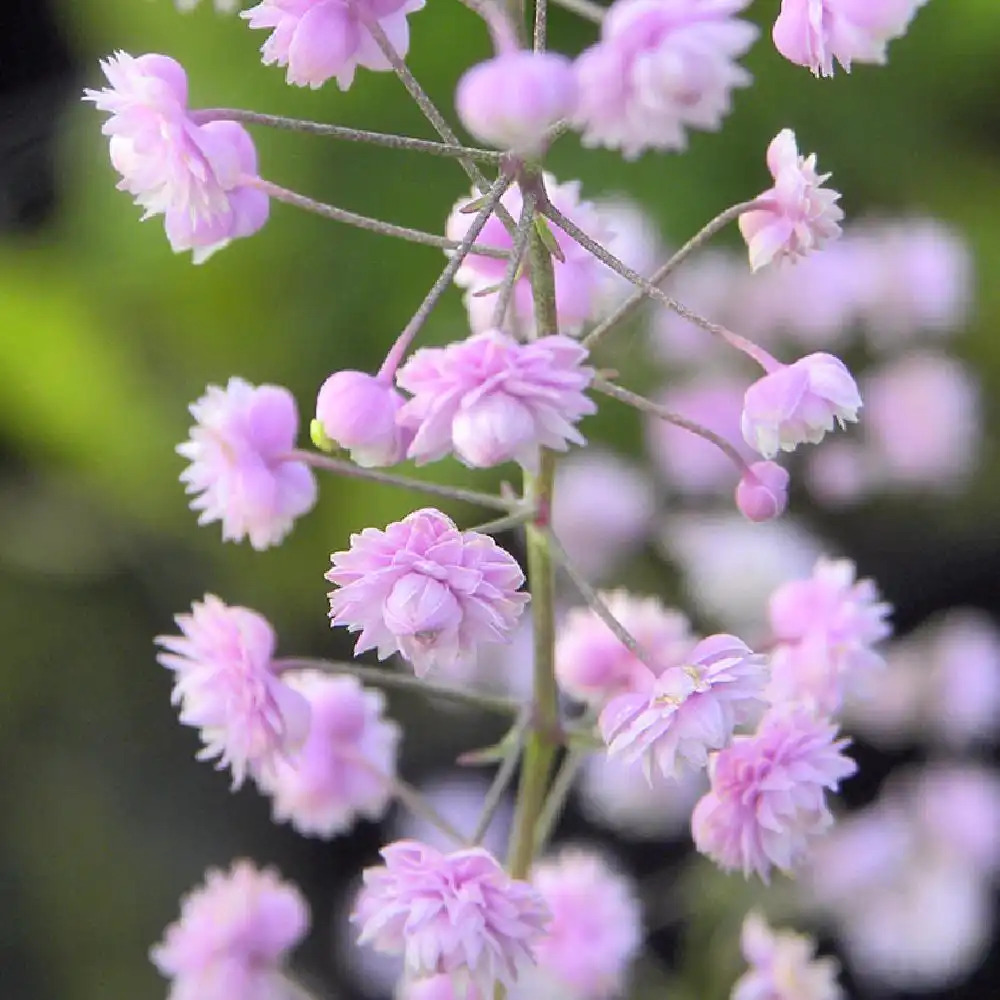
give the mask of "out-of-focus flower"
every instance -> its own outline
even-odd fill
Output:
[[[261,48],[263,63],[287,67],[286,79],[289,84],[317,88],[333,77],[344,91],[351,86],[358,67],[382,71],[392,70],[391,64],[365,26],[362,10],[376,20],[399,56],[404,57],[408,49],[409,36],[407,15],[422,8],[425,0],[271,0],[264,0],[241,14],[253,29],[268,29],[272,32]]]
[[[262,616],[246,608],[228,606],[211,594],[200,604],[194,603],[191,613],[175,616],[181,636],[160,636],[155,640],[162,649],[157,660],[176,675],[172,701],[181,705],[180,722],[199,728],[204,747],[197,756],[201,760],[219,757],[216,769],[231,768],[234,788],[241,786],[248,772],[256,777],[271,770],[280,758],[292,754],[306,739],[310,723],[310,708],[306,699],[276,675],[272,659],[276,641],[273,629]]]
[[[725,870],[741,869],[746,877],[755,872],[767,882],[773,866],[789,873],[801,864],[811,841],[828,830],[834,821],[825,801],[825,791],[838,789],[840,781],[857,771],[855,763],[842,752],[848,741],[835,739],[836,727],[804,710],[770,711],[763,719],[754,737],[739,737],[710,762],[711,789],[696,806],[691,820],[695,846]]]
[[[336,444],[348,450],[353,461],[364,467],[391,466],[403,460],[411,437],[397,422],[397,415],[406,400],[389,382],[360,371],[343,370],[330,375],[319,390],[316,407],[316,417],[327,437]]]
[[[287,457],[294,447],[299,421],[294,399],[287,389],[270,385],[255,386],[233,376],[225,388],[209,385],[206,394],[189,407],[196,423],[190,430],[190,439],[177,447],[177,452],[190,462],[180,477],[188,493],[196,495],[190,506],[199,512],[199,525],[221,520],[223,541],[241,541],[245,536],[258,551],[281,542],[297,518],[308,512],[316,502],[317,488],[314,475],[305,463]]]
[[[558,630],[555,657],[555,673],[560,686],[569,696],[597,708],[603,707],[609,699],[624,691],[640,690],[649,669],[627,649],[590,607],[571,610]],[[612,615],[637,642],[661,672],[684,663],[697,639],[692,633],[688,619],[678,610],[666,607],[656,598],[638,598],[622,589],[600,595]]]
[[[652,526],[655,509],[655,499],[652,486],[638,467],[612,452],[592,446],[582,451],[573,452],[558,463],[552,517],[553,529],[576,568],[591,580],[609,576],[640,545]]]
[[[840,222],[844,214],[837,204],[840,193],[822,186],[830,175],[817,173],[815,153],[807,157],[799,155],[795,134],[791,129],[783,129],[772,141],[767,150],[767,164],[774,180],[774,186],[757,197],[759,201],[767,202],[767,207],[749,211],[739,217],[739,228],[748,245],[751,269],[755,271],[777,260],[802,258],[841,234]]]
[[[746,391],[741,422],[744,439],[765,458],[774,458],[780,450],[792,452],[801,443],[818,443],[838,422],[842,428],[849,422],[855,422],[862,403],[857,386],[847,367],[836,357],[823,353],[813,353],[789,365],[780,365],[753,383]]]
[[[767,671],[764,657],[754,654],[742,641],[731,635],[714,635],[700,641],[685,657],[682,665],[669,667],[656,677],[648,668],[641,672],[631,689],[611,699],[600,713],[599,726],[609,754],[633,762],[640,761],[650,781],[655,769],[665,778],[676,778],[685,767],[701,768],[707,764],[709,751],[718,750],[730,743],[735,725],[746,721],[762,704]]]
[[[268,196],[248,183],[257,173],[256,151],[247,130],[234,121],[214,121],[198,125],[187,110],[187,77],[182,65],[165,55],[147,54],[136,58],[120,51],[100,64],[111,86],[98,91],[86,89],[84,98],[111,115],[101,131],[110,136],[111,161],[122,177],[118,188],[129,192],[145,210],[144,218],[163,214],[167,238],[174,252],[192,250],[194,263],[200,263],[234,239],[251,235],[263,226],[269,214]]]
[[[807,704],[829,715],[838,711],[848,690],[863,690],[869,675],[884,666],[884,658],[872,648],[891,634],[891,627],[886,620],[892,607],[880,600],[875,583],[869,579],[856,580],[856,566],[849,560],[820,557],[810,578],[789,581],[777,588],[769,600],[769,620],[776,645],[772,654],[772,678],[767,695],[773,703]]]
[[[837,982],[838,964],[833,958],[814,958],[816,944],[811,938],[786,930],[774,931],[759,913],[751,912],[744,921],[741,937],[742,953],[750,967],[735,984],[730,1000],[839,1000],[844,994]]]
[[[643,937],[640,907],[630,880],[611,868],[601,856],[592,851],[570,847],[552,857],[542,859],[532,868],[531,883],[540,894],[552,915],[551,923],[535,947],[536,967],[532,968],[514,990],[513,997],[522,1000],[534,1000],[553,995],[570,997],[574,1000],[605,1000],[620,996],[626,984],[630,964],[641,947]]]
[[[781,10],[773,28],[773,38],[778,51],[791,62],[810,68],[814,75],[828,77],[834,74],[834,59],[849,73],[853,62],[885,64],[887,43],[904,35],[917,10],[927,0],[782,0]]]
[[[414,395],[399,411],[398,423],[414,434],[407,453],[420,464],[437,460],[452,452],[470,467],[490,467],[514,459],[528,469],[537,469],[540,447],[564,451],[570,442],[583,445],[584,439],[575,426],[582,417],[596,412],[596,405],[584,393],[593,376],[593,370],[583,364],[588,352],[579,343],[562,335],[551,335],[523,343],[498,330],[490,330],[444,347],[418,349],[397,374],[397,384]]]
[[[757,27],[733,17],[748,4],[745,0],[616,0],[602,21],[601,40],[578,57],[576,67],[580,96],[575,123],[582,131],[584,145],[621,149],[627,160],[637,157],[644,149],[683,150],[687,144],[686,129],[717,130],[731,106],[731,90],[750,84],[750,74],[734,62],[746,52],[758,35]]]
[[[476,138],[493,146],[524,155],[536,155],[544,149],[547,131],[554,125],[574,113],[577,100],[577,85],[570,59],[558,53],[516,50],[501,53],[470,68],[460,79],[455,98],[456,109],[463,125]]]
[[[302,834],[328,838],[347,832],[358,817],[379,820],[392,800],[390,780],[395,775],[400,729],[396,723],[383,717],[385,699],[380,691],[367,690],[352,676],[331,677],[311,670],[289,674],[287,685],[305,698],[311,711],[309,735],[296,754],[277,760],[272,769],[258,776],[257,785],[272,798],[274,819],[291,823]]]
[[[559,334],[576,334],[589,321],[598,317],[605,307],[610,269],[555,225],[549,230],[564,259],[552,258]],[[455,276],[455,283],[466,290],[465,301],[472,329],[477,332],[493,328],[497,291],[503,279],[507,261],[470,252],[464,259]],[[596,205],[582,198],[580,181],[560,183],[550,174],[543,174],[543,181],[548,199],[555,208],[603,246],[612,243],[611,220],[605,218]],[[523,273],[516,281],[503,329],[513,332],[534,330],[534,306],[529,276]],[[481,197],[481,192],[474,190],[470,195],[459,199],[447,220],[445,236],[460,242],[468,232],[473,216],[461,210]],[[513,239],[495,213],[487,222],[476,242],[480,245],[512,251]],[[519,219],[523,204],[520,189],[514,185],[502,195],[501,203],[515,220]]]
[[[281,881],[271,869],[258,870],[248,861],[236,861],[228,872],[209,869],[204,885],[183,898],[179,920],[167,928],[163,941],[150,951],[152,961],[162,975],[172,980],[168,1000],[275,1000],[287,989],[280,972],[284,957],[308,932],[309,912],[305,900],[293,885]]]
[[[464,985],[475,986],[487,997],[498,982],[510,987],[523,969],[534,963],[534,951],[551,918],[541,895],[529,883],[510,878],[484,848],[463,849],[446,855],[415,841],[399,841],[381,849],[384,865],[364,871],[364,888],[358,898],[353,919],[360,928],[359,944],[372,944],[378,951],[404,955],[407,974],[416,977],[447,973]]]
[[[447,515],[430,508],[413,512],[402,521],[392,523],[383,531],[371,527],[351,536],[351,549],[331,554],[332,567],[325,577],[338,588],[329,594],[331,625],[344,625],[352,632],[360,632],[355,653],[376,649],[381,660],[398,651],[411,662],[419,677],[435,666],[446,673],[453,664],[473,654],[480,643],[506,642],[529,597],[518,590],[525,578],[516,561],[489,536],[473,531],[460,532]]]

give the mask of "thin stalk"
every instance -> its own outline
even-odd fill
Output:
[[[493,534],[523,526],[534,517],[534,510],[525,510],[479,524],[468,530],[473,530],[483,534]]]
[[[455,249],[445,267],[404,329],[390,349],[378,373],[379,378],[387,381],[391,380],[407,351],[440,299],[451,285],[455,275],[499,203],[501,197],[512,181],[510,176],[502,174],[493,185],[465,235]]]
[[[533,47],[536,52],[543,52],[546,47],[547,37],[547,0],[535,0],[533,42]]]
[[[498,290],[491,322],[493,328],[502,328],[528,245],[529,236],[534,216],[535,199],[533,193],[527,192],[524,196],[522,210],[514,237],[513,252],[509,260],[503,280]]]
[[[731,345],[749,356],[767,371],[772,371],[781,365],[771,355],[758,345],[693,311],[665,293],[604,248],[546,200],[541,207],[542,212],[581,246],[607,266],[638,287],[645,294],[703,329],[725,340]]]
[[[472,838],[473,844],[477,845],[481,843],[491,824],[516,771],[524,741],[525,729],[529,717],[523,712],[512,732],[512,743],[501,763],[486,795],[483,808]]]
[[[399,672],[352,663],[314,658],[281,658],[272,662],[277,673],[299,670],[313,670],[336,675],[350,675],[367,684],[381,688],[400,690],[426,697],[446,700],[465,706],[509,717],[522,710],[522,706],[512,699],[440,684]]]
[[[349,142],[367,144],[387,148],[412,151],[445,158],[460,159],[465,158],[490,164],[498,164],[505,155],[500,151],[440,142],[393,134],[389,134],[256,112],[242,109],[211,108],[198,110],[191,113],[193,120],[199,124],[219,120],[225,120],[333,138]]]
[[[706,440],[717,447],[734,463],[741,475],[748,471],[748,464],[733,445],[726,439],[700,424],[672,411],[642,396],[597,376],[591,382],[593,388],[626,404],[674,425]]]
[[[553,0],[553,2],[587,20],[599,25],[603,22],[607,8],[590,0]]]
[[[362,479],[385,485],[421,492],[438,497],[456,500],[500,511],[513,512],[519,510],[520,500],[508,499],[494,495],[410,478],[361,467],[351,462],[296,448],[285,456],[287,460],[304,462],[310,466],[350,478]]]
[[[734,205],[722,212],[703,227],[648,278],[649,284],[660,285],[693,252],[701,247],[726,226],[745,212],[764,206],[764,202],[754,200]],[[606,333],[631,316],[647,297],[644,291],[638,290],[618,306],[614,312],[590,332],[582,342],[590,350]]]
[[[259,177],[245,177],[241,182],[262,191],[274,199],[323,217],[369,231],[444,250],[457,250],[461,243],[442,236],[400,226],[348,211],[310,198]],[[475,247],[476,252],[486,256],[507,259],[508,251],[493,247]]]
[[[555,455],[543,448],[537,474],[524,473],[524,495],[535,504],[536,516],[526,527],[528,575],[532,598],[534,660],[532,725],[527,737],[521,771],[513,829],[508,856],[508,868],[514,878],[526,878],[534,858],[536,830],[544,805],[560,732],[558,695],[554,667],[555,629],[555,578],[552,549],[548,528],[554,489]],[[532,289],[537,333],[541,336],[557,331],[553,264],[537,230],[533,226],[530,241]]]
[[[561,816],[573,784],[589,752],[580,750],[572,750],[565,753],[554,778],[536,828],[535,852],[537,857],[543,852]]]
[[[636,639],[613,615],[607,605],[598,593],[572,563],[560,541],[549,531],[549,539],[552,552],[563,569],[584,598],[588,605],[614,635],[637,659],[656,673],[656,669],[653,665],[651,659]]]

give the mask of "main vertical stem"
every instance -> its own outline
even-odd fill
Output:
[[[544,806],[559,738],[558,695],[554,670],[555,623],[555,595],[554,566],[547,529],[552,507],[555,458],[553,453],[543,449],[538,474],[524,474],[525,495],[534,499],[536,518],[526,526],[528,575],[532,598],[534,641],[533,718],[525,746],[508,865],[511,875],[517,878],[527,878],[533,861],[536,831]],[[554,278],[551,256],[537,231],[532,231],[529,246],[531,280],[538,337],[557,331]]]

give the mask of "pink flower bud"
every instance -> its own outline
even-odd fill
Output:
[[[502,54],[474,66],[462,76],[456,92],[456,109],[465,128],[478,139],[496,147],[526,154],[537,154],[544,148],[547,129],[574,113],[577,96],[576,80],[570,59],[557,53],[520,50]]]
[[[404,402],[402,395],[389,383],[362,372],[347,370],[333,373],[325,382],[318,393],[316,415],[327,436],[350,453],[352,459],[361,467],[392,466],[403,459],[410,437],[396,422],[396,415]]]
[[[736,505],[750,521],[761,522],[779,517],[787,507],[789,475],[785,469],[770,460],[751,464],[742,475],[735,492]]]

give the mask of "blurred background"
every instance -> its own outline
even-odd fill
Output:
[[[275,205],[267,228],[198,267],[170,253],[158,220],[138,226],[138,211],[116,187],[98,114],[78,100],[82,87],[103,85],[97,60],[115,50],[170,53],[188,68],[193,106],[239,107],[427,137],[432,135],[392,75],[362,71],[350,92],[287,88],[280,70],[259,65],[260,35],[206,3],[186,16],[165,0],[8,0],[0,42],[0,747],[0,994],[6,1000],[93,1000],[165,993],[145,955],[206,867],[248,855],[303,883],[314,909],[315,931],[301,954],[303,975],[326,996],[379,995],[376,973],[352,974],[340,942],[346,890],[385,834],[371,824],[328,844],[270,823],[268,803],[250,787],[230,795],[227,777],[195,762],[196,733],[177,726],[167,673],[155,663],[152,636],[173,630],[172,616],[208,592],[261,611],[277,626],[285,654],[348,656],[344,637],[327,629],[324,571],[351,531],[401,517],[418,499],[336,479],[282,547],[262,553],[220,542],[217,525],[198,529],[178,481],[190,402],[231,375],[289,386],[307,419],[319,384],[336,368],[374,369],[444,263],[436,250],[398,244]],[[1000,373],[1000,10],[995,0],[931,0],[882,68],[863,67],[822,82],[779,58],[765,33],[745,61],[755,78],[719,134],[694,134],[687,156],[646,155],[633,164],[561,139],[549,161],[559,180],[581,179],[585,197],[628,199],[645,244],[678,245],[716,212],[765,188],[764,147],[786,125],[834,176],[850,225],[843,244],[863,261],[864,289],[837,286],[825,270],[748,286],[734,231],[672,287],[680,299],[799,354],[828,346],[852,360],[882,402],[880,422],[844,437],[826,459],[796,463],[792,519],[751,538],[728,514],[727,486],[684,478],[699,460],[658,439],[635,414],[608,406],[585,429],[590,439],[630,462],[637,501],[624,513],[607,513],[607,468],[584,469],[566,492],[565,531],[587,542],[631,517],[636,527],[619,538],[623,559],[594,566],[595,579],[681,601],[700,624],[736,625],[761,609],[769,588],[823,551],[851,556],[894,605],[899,643],[884,684],[854,718],[862,773],[846,790],[851,809],[916,798],[922,761],[976,768],[991,803],[1000,710],[1000,450],[995,432]],[[852,996],[972,998],[1000,996],[991,859],[956,866],[976,887],[956,900],[956,876],[929,888],[904,871],[880,898],[880,936],[836,900],[817,917],[815,902],[780,886],[769,902],[782,917],[813,925],[846,960]],[[655,909],[654,952],[637,973],[639,995],[721,999],[736,975],[735,931],[753,890],[689,860],[683,820],[617,830],[614,804],[595,804],[584,790],[571,804],[560,835],[597,838],[635,874]],[[468,186],[456,164],[295,135],[256,131],[263,176],[346,208],[435,232]],[[411,20],[413,71],[445,109],[462,69],[489,52],[482,25],[457,1],[433,0]],[[609,341],[605,362],[648,392],[687,391],[716,362],[650,315]],[[404,771],[412,781],[453,781],[449,761],[484,738],[483,720],[392,701],[406,729]],[[465,313],[457,290],[442,303],[427,331],[428,342],[464,336]],[[571,54],[593,41],[593,27],[554,9],[549,38]],[[446,462],[431,474],[487,488],[499,482]],[[974,674],[978,692],[964,710],[940,707]],[[769,26],[779,2],[760,0],[749,16]],[[1000,839],[1000,808],[972,825]],[[899,367],[917,350],[924,366]],[[471,525],[474,511],[450,510]]]

